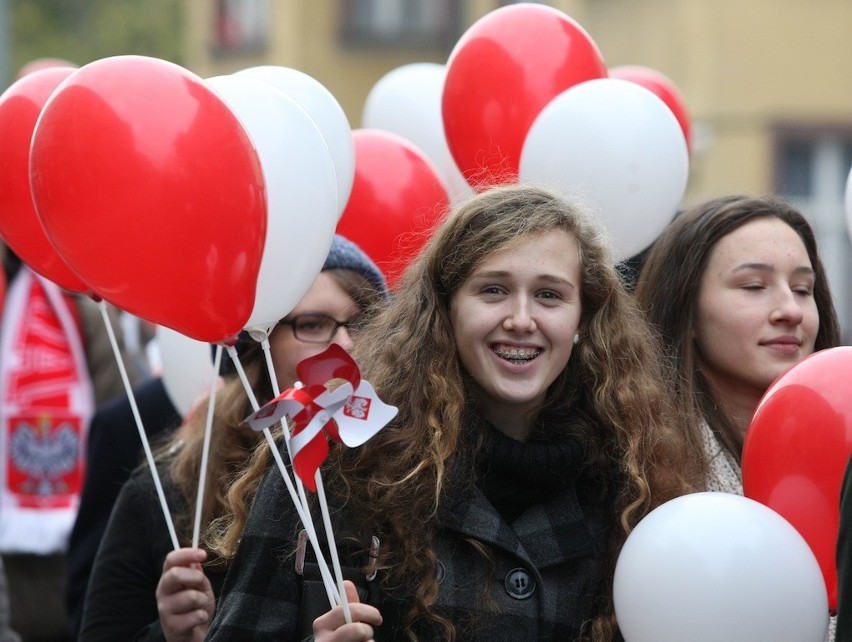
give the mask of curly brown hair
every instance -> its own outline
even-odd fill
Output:
[[[395,419],[360,449],[334,449],[326,465],[337,473],[326,476],[328,487],[345,502],[359,532],[381,534],[380,562],[386,587],[412,586],[412,606],[406,617],[411,639],[417,639],[410,626],[423,617],[442,629],[446,640],[456,640],[457,628],[434,610],[438,595],[437,562],[433,544],[437,533],[436,512],[451,484],[475,483],[475,467],[459,465],[465,413],[470,407],[467,379],[460,363],[449,314],[452,296],[479,265],[495,252],[555,229],[564,230],[577,240],[583,260],[581,338],[563,372],[549,388],[540,417],[567,417],[578,399],[586,399],[598,421],[584,436],[593,468],[599,471],[611,499],[609,565],[611,572],[625,538],[641,518],[664,501],[695,490],[701,471],[676,425],[668,374],[655,338],[637,305],[621,284],[600,230],[579,208],[552,193],[529,185],[495,187],[472,198],[448,215],[404,275],[391,302],[363,332],[354,351],[365,378],[371,382],[382,399],[400,409]],[[585,640],[611,640],[617,630],[610,591],[601,597],[600,613],[587,627]],[[260,462],[234,486],[231,498],[239,515],[244,516],[265,466]],[[219,540],[223,554],[233,554],[245,521],[236,520]]]

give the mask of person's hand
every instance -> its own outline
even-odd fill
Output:
[[[365,604],[361,604],[354,584],[347,580],[344,584],[347,598],[353,622],[346,624],[343,606],[337,606],[315,620],[313,626],[315,642],[373,642],[373,627],[382,624],[381,614],[375,607]]]
[[[213,617],[215,608],[215,598],[211,585],[200,565],[208,557],[205,550],[194,548],[180,548],[169,553],[165,560],[161,577],[156,590],[156,596],[160,621],[164,636],[167,642],[202,642]]]

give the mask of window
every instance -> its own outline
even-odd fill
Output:
[[[391,47],[398,46],[422,48],[439,48],[449,51],[461,35],[458,0],[342,0],[342,18],[341,33],[343,42],[350,46],[376,46]]]
[[[846,218],[844,198],[847,179],[852,165],[852,129],[799,127],[779,127],[775,132],[776,150],[776,168],[775,191],[793,203],[805,214],[815,231],[821,257],[827,272],[835,304],[840,320],[844,344],[852,344],[852,243]]]
[[[270,21],[270,11],[269,0],[216,0],[215,7],[214,48],[217,53],[240,53],[258,51],[266,47],[269,35],[268,28]]]
[[[813,190],[812,174],[811,169],[814,163],[814,146],[811,141],[795,140],[783,141],[780,162],[780,173],[779,182],[782,187],[782,193],[789,197],[807,197]]]

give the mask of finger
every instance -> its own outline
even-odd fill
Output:
[[[350,625],[346,623],[344,611],[341,606],[337,606],[314,620],[314,628],[315,634],[321,631],[329,632],[339,630]],[[382,622],[382,618],[380,612],[374,607],[370,605],[358,603],[354,603],[350,605],[350,612],[353,621],[352,624],[361,623],[366,625],[379,626]]]
[[[158,599],[158,611],[161,613],[177,614],[186,613],[199,609],[207,611],[212,601],[211,596],[203,592],[192,590],[186,590],[170,594]]]
[[[180,548],[169,552],[164,561],[163,567],[163,571],[176,567],[189,567],[203,563],[207,558],[207,553],[204,549],[188,548]]]
[[[173,593],[187,589],[195,589],[199,591],[206,591],[210,585],[209,580],[201,570],[183,567],[174,567],[164,572],[157,587],[157,591],[161,591],[167,593]]]
[[[210,618],[208,612],[202,609],[198,609],[186,613],[178,614],[169,614],[161,615],[161,620],[163,631],[170,638],[186,636],[190,633],[197,627],[208,627]]]
[[[370,605],[366,604],[354,603],[356,604],[350,604],[350,612],[353,622],[357,622],[369,624],[375,626],[382,624],[382,616],[378,609]]]
[[[345,579],[343,583],[347,600],[350,603],[360,603],[360,597],[358,594],[357,589],[352,581]]]
[[[346,625],[337,631],[336,640],[350,642],[367,642],[373,639],[374,631],[372,627],[367,624],[359,622]]]
[[[368,642],[373,640],[374,632],[373,628],[369,625],[364,623],[356,622],[357,623],[346,624],[333,629],[323,629],[317,628],[316,622],[314,628],[314,638],[315,642]]]

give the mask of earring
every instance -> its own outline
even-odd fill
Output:
[[[580,336],[579,334],[575,334],[573,338],[573,344],[576,345],[578,344],[580,340]]]

